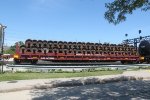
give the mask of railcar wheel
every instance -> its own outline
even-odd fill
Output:
[[[145,60],[148,65],[150,62],[150,58],[148,56]]]
[[[31,60],[31,64],[37,64],[38,60]]]
[[[133,64],[135,62],[133,61],[121,61],[122,64]]]
[[[121,64],[125,64],[126,62],[125,61],[121,61]]]
[[[21,62],[21,60],[15,59],[14,60],[14,64],[20,64]]]
[[[146,62],[148,65],[150,62],[148,59]]]

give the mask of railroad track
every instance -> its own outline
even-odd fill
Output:
[[[16,65],[18,64],[13,64],[15,67],[15,65],[18,66],[25,66],[23,65],[32,66],[95,66],[108,65],[114,65],[114,64],[107,64],[93,63],[55,63],[51,64],[35,64],[37,65],[29,64],[22,64]],[[119,65],[120,64],[116,64],[115,65]]]
[[[69,62],[55,62],[57,63],[53,62],[53,63],[46,62],[42,63],[44,62],[39,62],[39,63],[34,65],[32,64],[27,63],[17,64],[7,64],[8,67],[30,67],[45,68],[92,68],[90,67],[95,68],[102,66],[114,65],[118,65],[121,63],[116,62],[118,63],[114,62],[99,62],[101,63],[94,62],[96,63],[90,62],[92,63],[88,62],[84,62],[86,63],[82,62],[77,63]]]
[[[66,68],[72,68],[70,69],[77,68],[105,68],[103,67],[110,68],[114,68],[125,69],[139,67],[150,66],[150,64],[130,64],[126,65],[114,64],[100,64],[96,65],[98,64],[92,65],[94,64],[88,65],[84,65],[84,64],[76,66],[74,65],[66,65],[68,66],[64,65],[66,66],[62,65],[53,65],[55,66],[51,65],[44,64],[32,65],[27,64],[29,65],[25,64],[17,65],[11,64],[7,64],[7,67],[16,68],[37,68],[42,69],[40,68],[45,69],[52,69],[53,68],[58,69],[59,67],[59,69],[63,68],[61,69]]]

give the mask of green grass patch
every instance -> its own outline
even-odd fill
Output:
[[[108,75],[112,75],[119,74],[123,73],[123,70],[115,70],[113,71],[102,71],[88,72],[84,71],[86,72],[77,72],[73,73],[75,72],[65,73],[39,73],[41,72],[37,73],[32,73],[34,72],[26,73],[28,72],[20,73],[15,72],[17,73],[8,73],[0,74],[0,81],[5,81],[18,80],[22,80],[37,79],[41,79],[56,78],[65,78],[76,77],[80,77],[93,76],[97,76]]]

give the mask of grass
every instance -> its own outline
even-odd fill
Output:
[[[41,79],[56,78],[66,78],[75,77],[79,77],[94,76],[108,75],[112,75],[119,74],[123,73],[123,70],[115,70],[111,71],[103,71],[87,72],[78,72],[72,73],[74,72],[68,73],[37,73],[33,72],[27,73],[28,72],[20,73],[8,73],[0,74],[0,81],[5,81],[18,80],[22,80],[37,79]]]

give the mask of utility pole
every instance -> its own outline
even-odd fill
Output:
[[[4,38],[5,34],[4,29],[8,27],[2,25],[1,23],[0,25],[0,41],[1,51],[1,55],[3,55],[4,51]],[[3,74],[3,69],[4,59],[2,59],[1,71]]]

